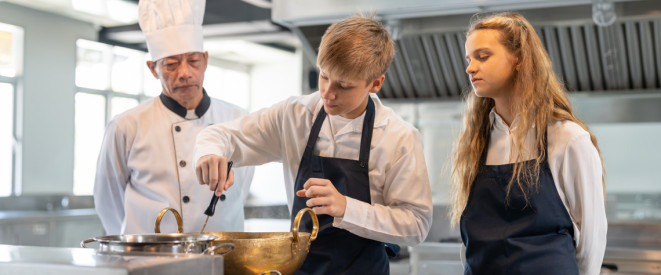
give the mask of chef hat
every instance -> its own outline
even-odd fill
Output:
[[[146,36],[147,47],[154,61],[170,56],[190,52],[203,52],[202,24],[205,7],[205,0],[140,0],[138,5],[139,17],[139,25]]]

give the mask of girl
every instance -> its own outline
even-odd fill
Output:
[[[472,22],[468,32],[465,47],[468,66],[466,70],[472,84],[472,91],[467,94],[467,105],[463,128],[455,147],[453,172],[451,218],[454,225],[459,224],[465,251],[465,274],[598,274],[605,250],[607,225],[604,203],[604,178],[603,161],[594,135],[573,114],[565,89],[553,71],[550,59],[534,29],[526,19],[515,13],[502,13]]]

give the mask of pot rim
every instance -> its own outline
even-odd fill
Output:
[[[100,243],[117,244],[132,245],[155,244],[172,244],[195,243],[207,243],[216,240],[218,236],[208,234],[190,233],[169,233],[165,234],[131,234],[111,235],[94,237],[93,240]]]

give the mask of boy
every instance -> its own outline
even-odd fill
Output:
[[[208,185],[218,195],[232,185],[233,175],[225,179],[228,158],[238,166],[255,165],[276,161],[283,163],[288,204],[293,218],[301,208],[312,207],[319,217],[320,229],[317,239],[312,242],[308,256],[297,274],[336,274],[340,272],[371,274],[389,274],[389,266],[383,242],[414,245],[424,240],[431,226],[432,206],[430,187],[419,132],[382,104],[376,95],[385,80],[385,73],[394,55],[393,41],[379,22],[369,18],[351,17],[331,25],[322,38],[317,63],[320,70],[319,91],[305,96],[291,98],[237,120],[208,127],[197,136],[195,158],[199,183]],[[311,229],[309,218],[301,223]]]

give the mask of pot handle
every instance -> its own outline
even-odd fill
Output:
[[[307,212],[309,213],[312,219],[313,225],[313,229],[311,233],[310,239],[310,243],[316,239],[318,233],[319,227],[319,225],[317,217],[313,210],[310,208],[302,208],[297,214],[294,221],[292,229],[293,238],[295,243],[299,243],[298,233],[300,222],[304,213]]]
[[[81,241],[80,246],[83,248],[87,248],[85,244],[88,243],[96,241],[94,238],[91,238]]]
[[[160,225],[162,218],[166,212],[170,211],[174,214],[177,224],[177,233],[183,233],[183,222],[181,217],[177,210],[176,210],[172,208],[169,207],[165,208],[159,213],[155,222],[155,226],[154,227],[155,233],[161,233],[160,230]]]
[[[225,255],[232,251],[235,247],[233,243],[224,243],[219,245],[208,247],[203,253],[203,254],[208,255]],[[217,254],[215,251],[220,248],[224,248],[225,247],[229,248]]]

